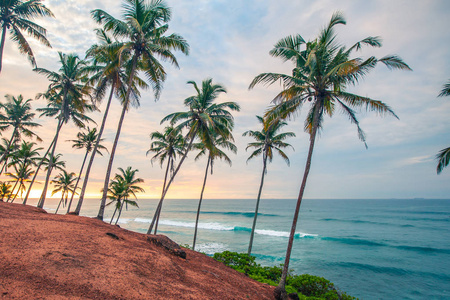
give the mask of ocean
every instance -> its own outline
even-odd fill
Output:
[[[323,277],[331,281],[341,290],[360,299],[450,299],[450,200],[413,199],[371,200],[306,200],[302,204],[291,260],[290,267],[296,275],[306,273]],[[225,250],[246,252],[248,244],[256,201],[231,199],[213,200],[205,199],[202,204],[196,250],[211,255]],[[262,199],[252,253],[260,264],[269,266],[283,263],[296,200],[290,199]],[[197,199],[175,200],[168,199],[164,202],[158,233],[166,235],[178,243],[192,245],[196,212],[198,203]],[[123,228],[146,234],[158,200],[138,199],[139,208],[130,207],[123,211],[119,224]],[[99,200],[87,200],[80,214],[94,218],[98,213]],[[46,208],[50,213],[56,208],[57,200],[47,200]],[[114,209],[108,206],[104,221],[108,221]]]

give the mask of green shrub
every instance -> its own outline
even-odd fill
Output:
[[[344,293],[340,293],[334,286],[334,284],[324,278],[307,274],[297,275],[288,274],[285,288],[288,294],[293,293],[297,293],[300,299],[315,300],[325,299],[326,300],[352,300],[357,298],[355,298]],[[260,282],[275,286],[277,285],[280,279],[282,271],[282,265],[269,267],[258,264],[255,257],[242,253],[226,251],[214,254],[213,258],[236,270],[246,274],[251,278]]]

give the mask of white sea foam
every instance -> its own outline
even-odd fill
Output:
[[[123,219],[119,219],[118,223],[121,224],[126,224],[131,220],[129,219],[125,219],[127,218]]]
[[[221,243],[202,243],[196,245],[196,251],[205,253],[211,255],[218,252],[222,252],[229,249],[229,245],[228,245]]]
[[[258,229],[254,231],[257,234],[271,236],[285,237],[289,237],[289,232],[280,231],[268,230],[258,230]],[[315,234],[313,234],[298,232],[294,235],[301,237],[316,237],[319,235]]]
[[[152,221],[152,219],[142,218],[135,218],[134,220],[135,222],[144,223],[151,223]]]
[[[199,223],[197,228],[211,230],[225,231],[229,231],[234,230],[234,227],[222,225],[223,224],[217,223],[212,222],[210,223]],[[169,220],[160,220],[159,223],[160,225],[173,226],[177,227],[194,228],[195,226],[195,222],[185,222]]]

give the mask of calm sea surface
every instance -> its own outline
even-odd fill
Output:
[[[414,199],[410,200],[303,200],[290,267],[297,274],[307,273],[324,277],[335,283],[338,288],[361,299],[450,299],[450,200],[435,200]],[[246,253],[256,200],[211,200],[205,199],[202,206],[196,250],[210,254],[226,250]],[[296,200],[262,199],[253,248],[253,253],[262,265],[277,265],[283,263]],[[198,200],[165,200],[158,230],[180,244],[192,244]],[[146,233],[158,201],[139,199],[139,208],[130,208],[122,213],[120,226],[130,230]],[[82,216],[96,216],[99,205],[99,200],[88,200],[82,210]],[[46,207],[50,213],[56,207],[56,200],[48,200]],[[108,222],[114,208],[108,206],[105,218]]]

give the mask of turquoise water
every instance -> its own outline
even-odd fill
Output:
[[[296,274],[307,273],[324,277],[335,283],[338,288],[361,299],[450,299],[450,200],[435,200],[414,199],[410,200],[303,200],[290,266]],[[253,218],[254,200],[206,200],[202,206],[196,250],[210,254],[226,250],[246,252]],[[262,265],[277,265],[283,263],[296,200],[271,200],[261,201],[253,249],[253,253]],[[158,233],[164,234],[180,244],[192,244],[196,211],[198,200],[165,200]],[[121,227],[143,233],[147,232],[156,204],[156,200],[139,200],[140,209],[131,208],[123,213],[119,223]],[[82,215],[96,216],[99,202],[90,199],[83,208]],[[108,207],[105,221],[112,213],[112,207]],[[48,210],[53,209],[52,202],[48,202]]]

